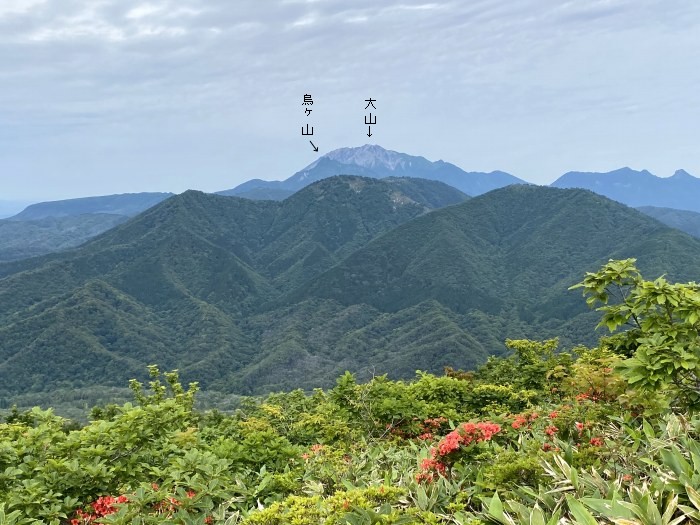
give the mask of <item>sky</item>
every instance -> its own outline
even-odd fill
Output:
[[[567,171],[609,171],[626,165],[667,177],[680,167],[700,177],[700,148],[697,141],[700,118],[700,2],[694,0],[465,0],[452,1],[400,0],[0,0],[0,201],[34,201],[141,191],[225,190],[251,178],[284,179],[333,149],[373,143],[400,152],[451,162],[468,171],[503,170],[535,183],[548,184]],[[367,137],[365,99],[375,98],[373,137]],[[312,113],[307,116],[302,105],[305,94],[313,96]],[[300,129],[308,123],[315,129],[313,137],[303,136]],[[320,149],[315,154],[309,139]]]

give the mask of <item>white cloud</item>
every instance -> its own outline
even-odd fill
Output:
[[[331,0],[274,2],[274,8],[258,0],[0,0],[0,133],[0,173],[16,173],[48,188],[67,172],[87,188],[101,181],[114,184],[110,191],[139,191],[144,180],[159,180],[159,189],[179,190],[195,171],[203,189],[222,189],[245,177],[280,178],[312,161],[297,135],[300,122],[297,97],[312,91],[316,102],[314,115],[322,151],[366,141],[361,102],[371,94],[381,101],[376,141],[389,148],[454,162],[468,169],[504,169],[545,182],[563,171],[633,164],[661,173],[673,172],[675,162],[700,175],[700,152],[691,144],[700,115],[693,89],[700,81],[700,1],[684,0],[663,4],[658,0],[473,0],[467,1],[411,0]],[[0,194],[8,194],[11,182],[1,179]]]
[[[3,0],[0,3],[0,18],[7,16],[24,14],[34,9],[47,3],[47,0]]]
[[[141,4],[129,10],[125,15],[127,19],[140,19],[150,17],[153,15],[160,13],[165,10],[165,5],[161,4],[160,5],[150,4]]]
[[[318,15],[314,13],[310,13],[299,18],[290,24],[290,27],[295,28],[310,26],[316,24],[319,20]]]
[[[426,4],[399,4],[395,6],[390,7],[390,9],[397,10],[421,11],[428,10],[432,10],[446,7],[445,5],[436,3],[430,3]]]

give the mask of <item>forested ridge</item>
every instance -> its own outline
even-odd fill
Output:
[[[0,266],[0,401],[5,407],[64,402],[75,408],[102,402],[133,378],[144,381],[146,365],[156,362],[165,369],[179,369],[184,381],[200,381],[203,397],[212,401],[282,389],[328,387],[347,369],[363,381],[387,372],[392,379],[411,378],[417,369],[438,373],[446,366],[472,370],[492,354],[503,355],[505,338],[547,339],[558,336],[564,345],[595,344],[595,317],[568,287],[610,257],[623,258],[638,255],[641,270],[680,280],[697,279],[696,267],[689,262],[700,258],[700,242],[631,209],[584,190],[567,190],[515,185],[471,199],[439,182],[410,179],[380,180],[357,177],[334,177],[311,185],[282,202],[258,201],[190,192],[172,198],[70,252]]]

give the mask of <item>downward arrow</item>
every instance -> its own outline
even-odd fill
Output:
[[[370,137],[372,136],[371,130],[371,126],[368,126],[368,131],[367,136]]]
[[[313,148],[314,153],[319,151],[319,148],[318,147],[314,145],[312,141],[309,141]]]

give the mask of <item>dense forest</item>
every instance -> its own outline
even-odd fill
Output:
[[[9,411],[0,427],[0,523],[5,524],[277,524],[568,524],[674,524],[700,522],[700,387],[700,285],[644,280],[632,259],[610,261],[597,272],[588,272],[578,285],[608,334],[595,347],[560,347],[559,340],[507,340],[508,356],[492,357],[473,372],[446,368],[442,376],[419,371],[412,380],[391,380],[381,375],[361,383],[350,372],[340,376],[332,388],[271,394],[243,399],[234,413],[196,410],[197,383],[183,387],[176,371],[163,374],[151,365],[149,386],[131,380],[132,402],[94,407],[85,426],[57,416],[51,410]]]
[[[333,177],[313,183],[281,202],[249,200],[190,191],[166,200],[78,248],[46,256],[0,265],[0,408],[42,406],[77,409],[102,403],[124,389],[130,379],[147,380],[146,366],[156,362],[164,370],[178,369],[183,382],[199,381],[202,400],[233,402],[238,395],[262,395],[274,390],[332,388],[336,378],[351,369],[361,383],[386,373],[390,379],[411,379],[417,369],[438,374],[447,366],[472,370],[492,355],[504,355],[506,338],[542,340],[558,337],[563,347],[596,344],[596,317],[569,287],[610,258],[623,259],[640,254],[640,270],[680,281],[699,278],[691,261],[700,259],[700,241],[630,208],[588,191],[514,185],[472,198],[440,182],[416,179],[375,179],[360,177]]]

